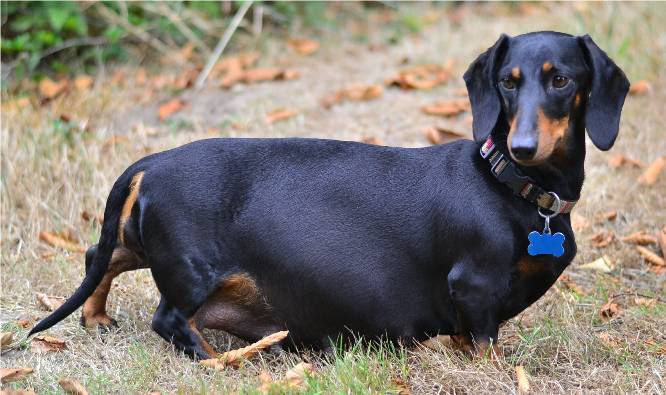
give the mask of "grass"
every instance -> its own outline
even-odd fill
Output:
[[[350,79],[382,81],[404,56],[431,62],[455,57],[458,75],[480,50],[490,45],[502,30],[512,34],[550,28],[577,33],[589,32],[634,79],[648,78],[654,87],[650,95],[627,98],[619,140],[610,154],[621,153],[647,163],[666,152],[666,141],[663,137],[665,90],[662,56],[666,47],[666,7],[660,4],[544,4],[521,10],[520,5],[484,4],[447,9],[444,18],[418,29],[384,52],[369,52],[366,44],[354,42],[354,35],[366,34],[381,15],[368,14],[369,23],[322,37],[322,52],[310,58],[288,60],[304,73],[300,80],[240,88],[227,93],[209,89],[187,97],[190,107],[172,121],[156,122],[154,103],[144,100],[145,90],[130,83],[115,87],[101,76],[93,91],[71,93],[43,106],[32,94],[26,106],[17,101],[31,92],[2,96],[1,183],[0,327],[20,340],[28,331],[15,324],[18,319],[38,320],[46,314],[35,302],[35,292],[68,296],[83,277],[83,256],[47,247],[38,240],[38,232],[71,230],[83,245],[94,243],[99,233],[99,225],[81,220],[81,211],[100,212],[113,182],[125,167],[142,156],[214,134],[229,136],[306,136],[354,139],[373,134],[392,145],[426,145],[419,127],[432,124],[434,120],[419,113],[418,106],[448,96],[462,85],[458,81],[426,93],[389,90],[377,101],[344,105],[323,111],[316,100]],[[277,380],[301,360],[315,364],[316,374],[308,378],[304,393],[399,393],[398,378],[416,393],[517,393],[514,366],[524,364],[534,393],[662,393],[666,391],[666,304],[636,305],[632,291],[663,299],[666,291],[665,275],[652,273],[630,245],[618,241],[603,249],[594,248],[587,239],[602,228],[622,236],[642,229],[653,231],[666,225],[666,179],[663,175],[653,188],[636,184],[640,169],[609,169],[606,163],[610,155],[589,147],[582,201],[575,211],[592,223],[577,234],[579,254],[566,272],[581,290],[575,292],[559,282],[544,297],[501,329],[500,347],[503,358],[498,362],[470,358],[448,347],[406,349],[383,344],[360,344],[327,357],[307,350],[299,354],[263,353],[238,368],[215,373],[190,362],[152,332],[149,323],[159,297],[148,271],[125,273],[114,284],[108,310],[120,323],[120,330],[104,334],[80,328],[77,313],[47,332],[67,341],[67,351],[42,355],[19,349],[3,354],[0,367],[33,366],[35,374],[6,388],[34,388],[39,394],[62,393],[56,381],[66,375],[83,383],[91,393],[145,393],[156,390],[165,393],[257,393],[259,371],[266,370]],[[265,125],[263,115],[278,106],[297,106],[304,115],[275,125]],[[616,264],[610,275],[582,270],[578,266],[605,254]],[[243,342],[224,333],[206,331],[205,335],[219,351],[243,346]],[[616,295],[622,314],[607,321],[598,312],[610,295]],[[265,59],[280,59],[280,43],[267,40]],[[409,9],[409,23],[427,19],[428,8]],[[594,219],[607,210],[619,210],[615,222]],[[115,145],[104,144],[116,133],[128,138]],[[454,12],[464,13],[461,24],[450,22]],[[455,120],[450,125],[469,131],[469,125]],[[277,386],[274,393],[295,391]],[[61,114],[70,115],[71,121],[62,121]]]

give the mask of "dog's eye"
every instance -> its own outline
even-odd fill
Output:
[[[553,87],[560,89],[563,88],[568,85],[569,81],[569,78],[560,75],[556,75],[553,79],[552,83]]]
[[[515,83],[510,79],[508,78],[504,78],[500,80],[500,84],[502,87],[503,88],[507,90],[514,90],[516,87]]]

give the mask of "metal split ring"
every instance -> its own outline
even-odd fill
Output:
[[[553,214],[543,214],[541,211],[541,207],[538,207],[537,211],[540,216],[545,219],[544,234],[551,234],[550,227],[550,219],[555,217],[559,215],[562,204],[561,200],[558,195],[554,192],[548,192],[555,200],[556,206],[554,210],[553,209]]]

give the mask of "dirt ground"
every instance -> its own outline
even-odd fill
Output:
[[[524,366],[533,393],[666,393],[666,272],[643,260],[632,243],[621,241],[621,237],[643,230],[654,234],[666,225],[666,173],[649,187],[636,182],[644,168],[628,166],[609,167],[608,160],[619,153],[648,164],[666,153],[664,55],[666,48],[666,4],[530,4],[519,5],[495,4],[413,6],[390,10],[362,11],[316,38],[322,47],[309,57],[293,52],[281,36],[269,34],[260,39],[248,39],[229,52],[229,56],[252,50],[260,53],[258,65],[293,69],[301,75],[297,79],[237,85],[223,90],[212,80],[203,90],[158,87],[157,78],[179,76],[185,69],[172,66],[146,66],[149,83],[138,83],[138,65],[109,68],[95,77],[95,86],[85,91],[72,90],[45,103],[29,88],[18,94],[2,94],[1,237],[0,321],[3,332],[14,332],[14,347],[3,352],[0,367],[32,367],[34,374],[2,388],[34,388],[37,393],[61,393],[57,378],[73,377],[93,393],[200,393],[257,392],[259,371],[268,370],[276,380],[302,359],[315,365],[316,372],[301,389],[273,386],[272,392],[341,393],[404,393],[405,387],[416,393],[518,393],[515,366]],[[430,144],[423,131],[434,126],[451,129],[471,137],[471,119],[468,111],[451,119],[422,114],[421,107],[443,100],[461,98],[462,75],[468,64],[503,32],[513,35],[536,30],[557,30],[577,34],[589,33],[627,73],[631,81],[649,80],[649,92],[627,98],[618,140],[611,152],[600,152],[589,142],[582,200],[573,212],[579,217],[578,254],[565,276],[542,299],[503,327],[500,334],[501,362],[470,358],[448,347],[396,349],[386,344],[342,350],[328,358],[306,351],[301,354],[261,354],[238,369],[213,372],[178,354],[149,328],[159,296],[147,271],[122,274],[113,285],[108,312],[120,322],[119,330],[104,334],[80,328],[77,312],[47,333],[66,341],[68,349],[52,353],[32,353],[19,319],[32,324],[48,313],[36,302],[36,293],[68,297],[83,277],[83,254],[49,246],[38,239],[41,231],[68,232],[78,245],[94,244],[99,235],[99,224],[81,219],[81,212],[100,213],[114,179],[132,162],[147,154],[207,137],[311,137],[356,140],[373,137],[390,146],[418,147]],[[383,85],[385,81],[407,66],[453,62],[451,80],[431,90],[404,90]],[[374,100],[344,102],[325,109],[322,99],[351,84],[381,84],[383,94]],[[420,20],[418,33],[401,33],[397,43],[388,42],[396,22],[407,16]],[[219,351],[246,345],[224,333],[205,333]],[[161,104],[178,97],[187,105],[164,121],[157,117]],[[279,108],[295,109],[299,114],[282,122],[268,123],[265,115]],[[604,255],[610,263],[609,273],[580,267]],[[602,231],[614,233],[615,239],[603,248],[589,238]],[[609,301],[618,309],[608,318],[599,313]],[[658,245],[645,246],[659,256]]]

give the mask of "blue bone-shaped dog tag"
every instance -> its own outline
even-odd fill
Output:
[[[528,246],[528,254],[532,256],[541,255],[552,255],[556,257],[561,257],[564,253],[564,249],[563,244],[565,240],[565,236],[559,232],[552,234],[547,233],[541,234],[537,231],[533,231],[527,236],[530,243]]]

